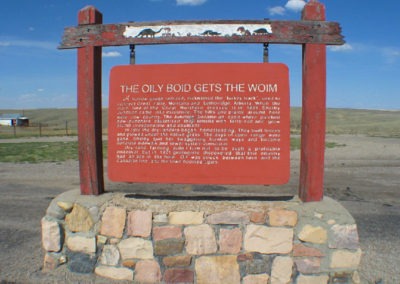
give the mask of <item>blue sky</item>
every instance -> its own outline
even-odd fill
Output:
[[[87,5],[93,5],[102,12],[104,23],[120,23],[129,21],[243,19],[256,19],[296,20],[300,19],[300,10],[304,4],[304,0],[251,0],[247,1],[231,0],[90,0],[59,1],[41,0],[15,0],[2,2],[0,24],[0,109],[62,108],[69,107],[76,107],[76,50],[57,50],[65,26],[77,26],[77,11]],[[341,24],[346,44],[340,47],[328,47],[327,58],[327,106],[339,108],[383,109],[400,110],[400,38],[398,29],[400,28],[400,1],[344,0],[320,0],[326,5],[328,21],[336,21]],[[262,62],[262,45],[191,45],[137,46],[136,51],[138,64],[196,62]],[[290,67],[291,106],[301,106],[301,47],[288,45],[270,45],[270,62],[283,62]],[[108,79],[111,66],[129,64],[129,47],[103,48],[103,107],[108,105]]]

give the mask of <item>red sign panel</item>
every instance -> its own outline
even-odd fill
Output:
[[[110,79],[109,134],[108,166],[109,178],[114,181],[207,184],[283,184],[288,182],[290,170],[290,120],[288,68],[284,64],[262,63],[236,63],[232,64],[191,64],[139,65],[117,66],[112,69]]]

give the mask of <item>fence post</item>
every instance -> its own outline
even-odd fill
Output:
[[[303,51],[302,107],[301,147],[299,197],[305,202],[322,200],[323,196],[324,170],[325,134],[326,122],[326,44],[303,44]],[[316,0],[310,0],[305,6],[302,15],[302,20],[319,21],[325,21],[325,6]]]
[[[77,79],[78,113],[78,131],[79,153],[80,179],[80,184],[81,194],[86,195],[98,195],[104,192],[103,164],[102,145],[101,97],[101,90],[102,48],[94,46],[87,46],[78,49],[78,74]],[[78,18],[79,25],[96,24],[102,24],[102,14],[92,6],[88,6],[79,11]]]

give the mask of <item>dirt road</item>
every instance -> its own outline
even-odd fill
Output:
[[[340,135],[327,137],[327,141],[335,142],[344,146],[326,150],[325,183],[325,193],[339,201],[352,213],[358,225],[363,256],[360,274],[364,283],[400,283],[400,269],[398,265],[400,249],[400,139],[384,138],[375,138],[360,136]],[[44,215],[51,199],[64,191],[79,187],[78,162],[74,161],[61,162],[63,163],[19,164],[0,163],[0,283],[14,282],[19,283],[67,283],[71,282],[90,283],[110,283],[93,276],[72,274],[62,266],[54,272],[47,274],[41,272],[43,253],[41,247],[40,220]],[[233,190],[239,194],[245,192],[256,195],[261,192],[291,194],[295,194],[297,189],[299,168],[299,151],[292,151],[291,178],[289,184],[280,188],[264,187],[234,187],[216,186],[202,187],[116,184],[106,181],[107,190],[137,191],[158,193],[179,191],[194,192],[208,194],[213,191],[223,194],[229,190]]]

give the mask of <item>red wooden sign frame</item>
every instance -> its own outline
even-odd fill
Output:
[[[245,42],[262,43],[278,43],[301,44],[303,48],[302,119],[301,154],[299,196],[303,201],[320,201],[323,197],[324,155],[325,145],[326,93],[326,45],[331,44],[340,45],[344,43],[338,23],[326,23],[325,6],[316,0],[310,0],[304,7],[301,21],[295,22],[278,22],[268,24],[284,27],[277,30],[277,34],[257,33],[247,35],[226,37],[218,34],[205,34],[201,37],[186,37],[181,39],[171,38],[156,39],[135,37],[131,38],[121,37],[121,29],[130,24],[105,26],[102,23],[102,14],[91,6],[86,7],[79,12],[78,18],[79,24],[78,29],[66,28],[61,48],[78,48],[78,129],[81,193],[88,195],[98,195],[104,192],[101,119],[101,54],[102,46],[136,44],[154,44],[203,42],[208,43],[241,43]]]

